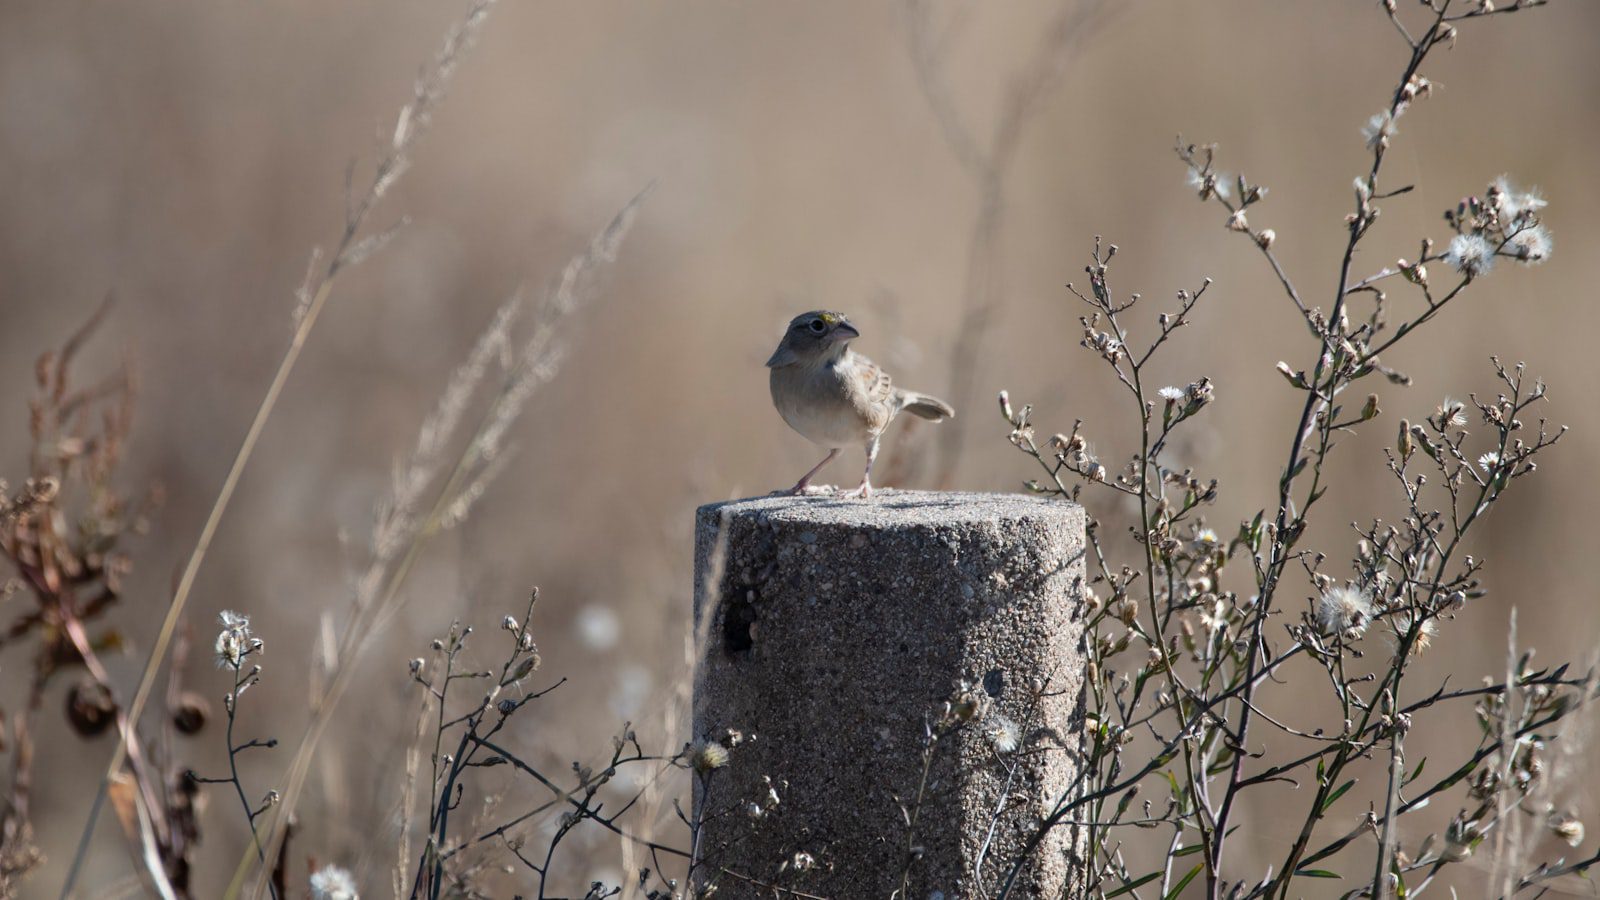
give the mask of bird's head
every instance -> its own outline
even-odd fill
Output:
[[[843,353],[850,341],[859,336],[859,332],[841,313],[819,309],[799,315],[791,321],[777,349],[765,365],[770,368],[799,364],[812,364],[837,357]]]

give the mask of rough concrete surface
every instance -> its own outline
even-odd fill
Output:
[[[870,499],[775,496],[708,505],[697,510],[696,613],[708,643],[694,701],[695,737],[722,741],[728,728],[745,736],[696,796],[696,815],[706,821],[698,847],[720,898],[788,896],[769,885],[829,898],[888,898],[898,887],[911,857],[908,899],[992,897],[1028,837],[1073,781],[1081,726],[1084,515],[1075,503],[1020,495],[883,491]],[[986,698],[982,714],[937,745],[915,833],[909,833],[901,802],[911,807],[922,774],[925,729],[963,678]],[[1062,897],[1077,868],[1070,829],[1054,829],[1025,866],[1011,897]],[[1000,715],[1022,724],[1021,747],[1002,755],[987,735]],[[766,804],[767,776],[782,800],[757,817],[748,804]]]

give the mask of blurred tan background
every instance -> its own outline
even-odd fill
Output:
[[[436,544],[409,587],[409,602],[324,745],[293,851],[348,865],[380,896],[393,852],[387,827],[414,702],[404,666],[456,617],[476,623],[487,663],[499,617],[542,586],[536,631],[550,674],[572,676],[517,737],[557,762],[602,749],[623,720],[645,718],[683,654],[693,506],[791,484],[816,454],[771,411],[762,363],[791,314],[821,305],[848,311],[864,333],[858,345],[917,390],[945,391],[978,193],[944,141],[909,64],[905,9],[890,2],[809,4],[508,2],[496,11],[405,179],[376,218],[415,222],[388,250],[341,281],[203,570],[190,617],[204,643],[220,608],[247,611],[266,644],[266,685],[246,698],[248,731],[294,741],[304,723],[305,675],[323,610],[341,614],[391,467],[494,308],[519,284],[542,285],[641,186],[657,182],[599,300],[569,324],[569,365],[536,396],[516,432],[517,456],[467,526]],[[169,498],[143,541],[122,622],[137,650],[113,662],[131,686],[170,588],[290,333],[293,296],[311,248],[337,238],[346,163],[367,159],[461,4],[365,1],[341,3],[9,3],[0,8],[0,415],[0,473],[21,480],[31,366],[113,290],[120,303],[96,346],[104,369],[130,358],[139,377],[139,410],[125,480],[164,484]],[[1158,301],[1214,277],[1194,327],[1167,354],[1163,377],[1175,385],[1209,375],[1219,395],[1186,459],[1224,484],[1213,519],[1222,531],[1270,499],[1298,400],[1272,371],[1277,359],[1307,364],[1312,346],[1259,256],[1186,187],[1172,136],[1220,142],[1221,166],[1272,188],[1251,224],[1268,225],[1309,303],[1329,307],[1353,177],[1367,165],[1359,127],[1386,103],[1406,50],[1373,3],[1229,3],[1127,2],[1078,40],[1023,136],[1005,184],[1003,311],[985,341],[956,486],[1009,491],[1034,472],[1008,444],[991,396],[1005,386],[1048,434],[1080,419],[1108,462],[1130,451],[1126,402],[1079,340],[1078,307],[1061,286],[1080,277],[1093,234],[1121,245],[1113,286]],[[1384,419],[1341,447],[1317,542],[1337,561],[1351,555],[1349,522],[1395,511],[1380,452],[1399,417],[1422,418],[1447,394],[1495,390],[1487,355],[1525,361],[1552,384],[1547,414],[1574,431],[1509,498],[1474,543],[1493,593],[1449,627],[1426,677],[1464,684],[1501,669],[1509,607],[1544,661],[1586,658],[1596,642],[1596,426],[1600,197],[1600,4],[1569,2],[1469,26],[1423,70],[1441,89],[1402,119],[1387,178],[1418,190],[1390,201],[1356,268],[1369,273],[1447,232],[1439,213],[1498,174],[1547,192],[1555,256],[1537,269],[1503,263],[1450,314],[1386,360],[1416,376],[1412,389],[1382,388]],[[1054,6],[1033,2],[958,9],[948,76],[962,115],[981,134]],[[31,885],[53,897],[111,741],[85,746],[62,733],[41,735],[39,835],[52,860]],[[242,843],[236,810],[213,800],[198,884],[224,884]],[[105,884],[129,871],[108,816],[86,883]],[[599,841],[573,877],[619,877],[614,847]],[[254,758],[248,781],[263,790],[288,761],[286,750]],[[189,746],[197,769],[222,766],[214,730]],[[223,678],[197,658],[190,682],[219,695]],[[852,483],[861,460],[852,450],[823,479]],[[13,684],[24,657],[0,656],[0,691]]]

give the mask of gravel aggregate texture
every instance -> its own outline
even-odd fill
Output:
[[[707,645],[694,699],[694,737],[730,745],[728,764],[696,782],[695,815],[705,820],[699,848],[719,898],[775,896],[755,881],[829,898],[889,898],[910,864],[909,899],[992,897],[1026,840],[1073,782],[1082,732],[1084,513],[1075,503],[1024,495],[881,490],[871,498],[769,496],[702,506],[697,512],[695,618]],[[1070,897],[1077,843],[1070,828],[1056,828],[1028,859],[1011,897]],[[925,733],[964,682],[980,707],[970,720],[936,743],[913,833],[905,821],[924,771]],[[1007,754],[995,747],[1005,719],[1018,724],[1019,747]],[[719,865],[752,880],[714,874]],[[770,804],[768,778],[781,800]]]

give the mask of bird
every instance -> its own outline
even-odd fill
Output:
[[[785,493],[798,496],[810,492],[810,480],[848,445],[860,445],[866,450],[866,466],[860,485],[849,495],[868,498],[872,495],[871,472],[883,434],[896,415],[903,411],[935,422],[954,417],[955,411],[948,403],[930,395],[895,388],[889,375],[867,357],[853,351],[849,344],[861,334],[843,313],[818,309],[793,318],[766,366],[770,371],[770,389],[774,405],[786,424],[829,453]]]

